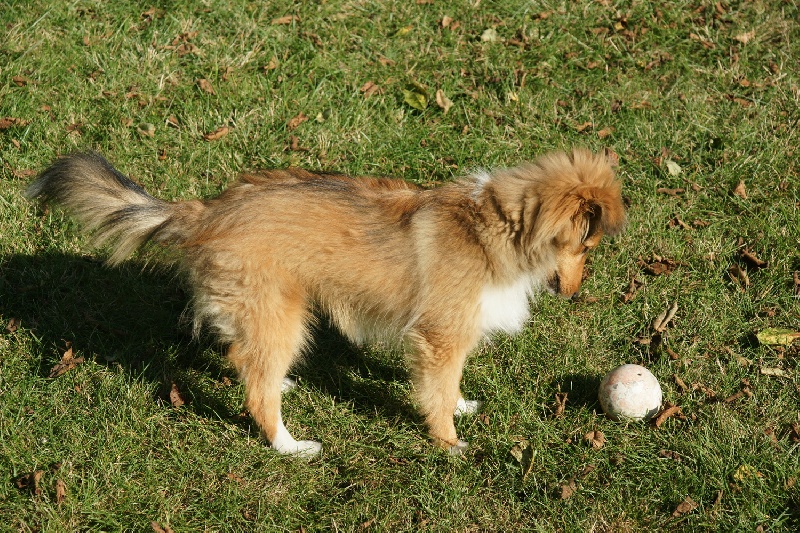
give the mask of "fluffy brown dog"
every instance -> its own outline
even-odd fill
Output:
[[[230,347],[228,354],[246,386],[246,406],[276,451],[310,457],[322,448],[317,441],[295,441],[283,424],[280,408],[282,380],[309,342],[309,327],[317,310],[327,315],[346,336],[357,343],[390,336],[405,340],[417,399],[434,442],[456,454],[467,446],[456,434],[453,416],[477,410],[477,402],[464,400],[459,389],[465,359],[482,337],[497,331],[518,332],[529,318],[529,298],[543,287],[568,297],[579,291],[587,251],[597,246],[602,236],[619,232],[626,221],[619,184],[605,158],[578,149],[570,153],[553,153],[520,167],[471,176],[427,191],[401,180],[349,177],[290,169],[247,174],[216,199],[170,203],[154,198],[96,154],[76,154],[56,160],[26,191],[27,196],[58,202],[74,213],[103,242],[114,242],[110,263],[117,264],[149,240],[177,247],[193,288],[196,327],[209,324]]]

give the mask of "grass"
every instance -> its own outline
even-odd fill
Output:
[[[281,7],[279,3],[155,1],[147,5],[131,2],[10,1],[0,13],[0,116],[18,119],[0,132],[0,322],[20,321],[0,336],[0,529],[12,531],[142,531],[156,525],[176,531],[456,530],[473,531],[796,530],[800,525],[800,464],[798,348],[761,346],[753,335],[766,327],[800,328],[800,304],[793,294],[792,273],[800,269],[798,158],[800,10],[796,1],[558,2],[368,2],[332,0]],[[302,386],[285,398],[286,422],[297,437],[323,440],[324,455],[308,463],[280,457],[269,450],[242,410],[243,391],[212,338],[192,339],[181,317],[188,297],[169,268],[149,268],[146,253],[115,270],[102,265],[103,251],[92,251],[77,226],[59,211],[33,206],[20,195],[26,183],[59,153],[94,148],[165,200],[213,196],[245,169],[293,165],[358,174],[397,175],[419,183],[438,183],[477,168],[517,164],[547,150],[574,145],[617,153],[631,220],[625,234],[604,244],[593,258],[581,302],[541,298],[529,328],[517,338],[497,337],[473,354],[465,373],[465,392],[485,402],[482,417],[459,421],[459,431],[472,445],[465,458],[449,458],[426,443],[399,354],[379,346],[357,351],[325,329],[297,375]],[[667,401],[680,406],[687,419],[670,418],[660,427],[610,422],[601,414],[594,394],[601,375],[624,361],[646,364],[659,378]],[[677,300],[678,316],[658,347],[634,342],[651,336],[651,320]],[[741,287],[728,272],[746,246],[769,265],[748,271],[750,285]],[[85,362],[57,378],[47,377],[68,343]],[[640,264],[656,255],[678,263],[670,275],[649,276]],[[425,85],[429,106],[417,111],[403,100],[411,81]],[[19,475],[42,470],[38,493],[15,486]],[[606,445],[595,450],[582,439],[592,429],[604,432]],[[555,392],[568,392],[565,416],[554,418]],[[438,88],[454,103],[446,115],[433,100]],[[174,381],[187,404],[173,408],[168,397]],[[633,277],[642,283],[630,303],[621,299]],[[208,142],[202,136],[227,125],[229,134]],[[698,506],[684,513],[674,513],[687,496]],[[58,503],[56,481],[66,486],[66,497]],[[784,378],[762,374],[762,369],[782,369]],[[746,386],[751,395],[724,402]],[[747,198],[733,193],[743,180]],[[514,454],[529,443],[521,462]],[[289,126],[302,113],[308,120]]]

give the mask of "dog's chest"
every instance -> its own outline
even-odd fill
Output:
[[[481,294],[480,306],[481,326],[483,333],[486,334],[497,331],[502,331],[508,333],[518,333],[524,326],[530,316],[530,298],[532,290],[531,280],[525,276],[512,284],[501,286],[485,286]]]

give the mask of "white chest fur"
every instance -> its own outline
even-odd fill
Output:
[[[483,289],[480,302],[481,325],[484,335],[497,331],[502,331],[508,333],[518,333],[524,326],[530,316],[530,298],[533,292],[532,281],[529,277],[524,277],[511,284],[500,286],[487,286]]]

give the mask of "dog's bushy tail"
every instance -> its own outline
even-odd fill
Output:
[[[112,250],[107,263],[114,265],[120,263],[145,243],[152,240],[172,244],[184,242],[204,207],[202,203],[197,201],[171,203],[152,197],[140,186],[118,171],[100,155],[95,153],[77,153],[58,159],[27,187],[25,194],[28,198],[37,198],[62,205],[92,232],[98,245],[110,243]]]

